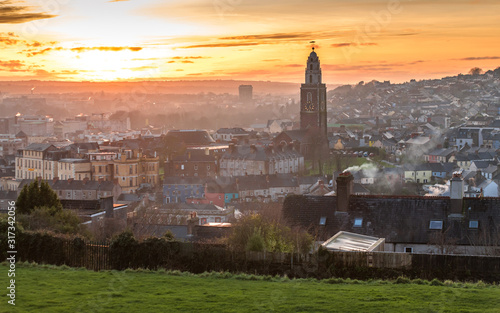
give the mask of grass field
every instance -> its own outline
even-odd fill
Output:
[[[16,271],[16,307],[9,305],[4,292],[0,312],[216,312],[500,312],[500,285],[470,284],[432,281],[431,283],[419,280],[411,283],[406,279],[401,278],[394,282],[384,281],[371,281],[366,282],[335,279],[321,281],[311,280],[290,280],[286,278],[246,275],[235,275],[227,273],[207,273],[196,275],[178,272],[123,271],[94,272],[85,270],[60,267],[18,264]],[[5,278],[0,281],[7,285],[7,266],[3,263],[0,267]]]

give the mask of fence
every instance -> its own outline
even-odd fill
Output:
[[[371,252],[330,252],[322,250],[314,254],[295,254],[260,252],[244,252],[234,251],[220,245],[172,242],[156,238],[138,242],[133,239],[120,245],[107,242],[87,242],[79,238],[71,239],[54,237],[46,234],[23,234],[18,246],[20,260],[34,262],[85,268],[96,271],[113,269],[122,270],[128,268],[148,268],[153,269],[162,268],[200,273],[206,271],[222,271],[256,273],[266,275],[282,275],[286,274],[290,277],[314,277],[318,278],[337,277],[347,277],[360,279],[379,278],[393,278],[403,275],[414,278],[468,280],[500,281],[500,257],[441,255]]]

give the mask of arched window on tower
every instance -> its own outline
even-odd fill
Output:
[[[310,75],[309,78],[309,83],[312,83],[312,75]]]
[[[309,92],[307,94],[307,101],[312,101],[312,94],[313,93]]]
[[[313,64],[310,64],[310,70],[313,70]]]

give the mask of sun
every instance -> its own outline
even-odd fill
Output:
[[[68,50],[60,52],[60,59],[58,63],[66,68],[76,69],[79,73],[77,77],[83,80],[102,81],[128,80],[141,78],[146,80],[158,78],[162,75],[161,70],[147,61],[136,61],[138,57],[137,52],[126,49],[122,51],[105,51],[95,50],[79,52]]]

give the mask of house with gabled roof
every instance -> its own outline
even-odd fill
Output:
[[[337,177],[337,194],[333,196],[291,196],[286,198],[282,210],[284,218],[292,225],[306,229],[320,241],[324,241],[341,231],[380,238],[385,238],[385,251],[390,252],[490,255],[500,254],[500,198],[472,198],[464,197],[464,181],[460,174],[456,173],[450,182],[450,197],[396,196],[383,196],[377,195],[363,196],[353,195],[353,179],[349,172]]]

